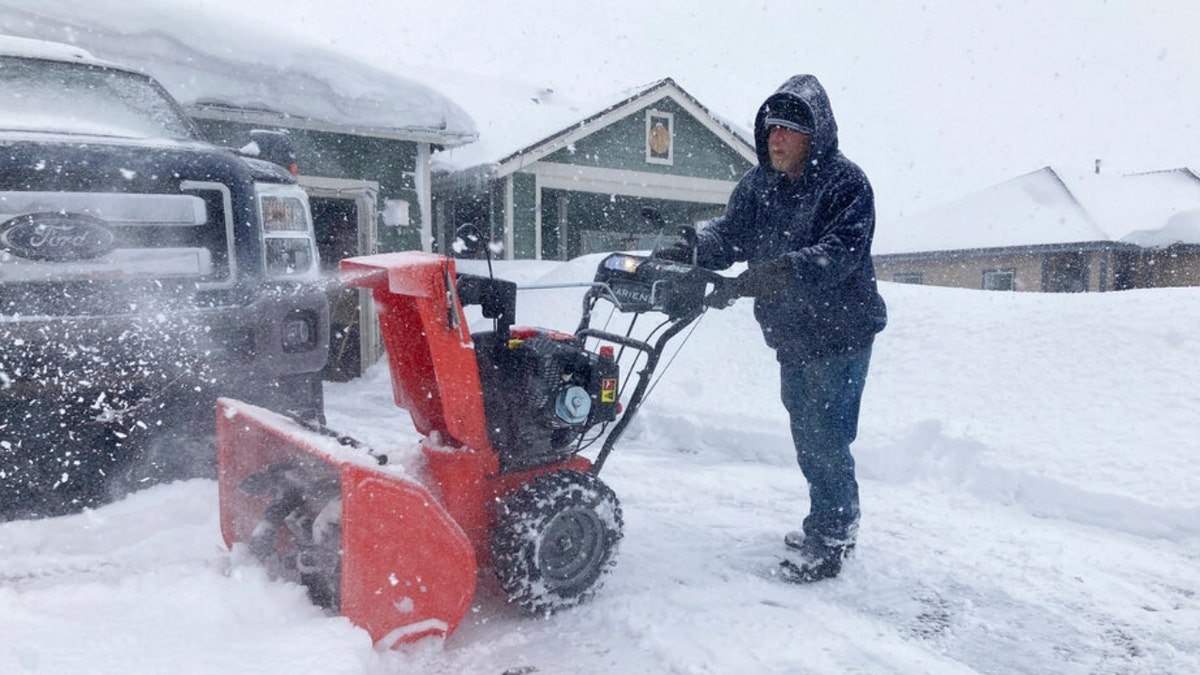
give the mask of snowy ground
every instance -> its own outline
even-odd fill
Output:
[[[78,516],[0,524],[0,673],[588,673],[1196,673],[1200,666],[1200,472],[1195,374],[1200,372],[1200,340],[1194,331],[1200,288],[1079,295],[1009,294],[884,284],[892,322],[876,343],[857,452],[864,512],[858,552],[838,579],[809,586],[787,586],[759,575],[803,516],[807,497],[777,395],[778,373],[745,304],[707,314],[655,390],[640,419],[605,467],[604,476],[622,500],[626,527],[618,564],[593,602],[547,619],[523,619],[484,590],[453,637],[378,654],[364,632],[309,605],[300,586],[270,581],[261,569],[222,548],[214,482],[199,480],[159,486]],[[415,440],[407,415],[392,406],[386,371],[377,367],[358,381],[329,387],[330,424],[383,449]],[[573,328],[579,311],[574,291],[531,291],[520,296],[522,322]],[[508,273],[527,281],[548,270],[553,280],[590,278],[595,258],[561,266],[508,265]]]

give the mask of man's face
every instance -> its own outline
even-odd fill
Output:
[[[773,126],[769,128],[768,143],[768,152],[772,167],[776,170],[786,173],[790,179],[794,180],[800,176],[804,169],[809,153],[811,138],[808,134],[777,126]]]

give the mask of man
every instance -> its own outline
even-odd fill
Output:
[[[697,234],[695,262],[710,269],[724,269],[736,262],[747,261],[749,269],[731,281],[728,290],[734,297],[754,297],[754,314],[781,367],[781,397],[791,419],[791,429],[799,463],[809,484],[810,510],[801,530],[784,536],[787,553],[778,571],[783,580],[809,582],[836,576],[855,543],[859,516],[858,488],[850,445],[856,436],[860,402],[875,335],[886,325],[886,308],[878,292],[870,253],[874,227],[873,191],[864,173],[838,150],[837,128],[826,92],[814,76],[800,75],[791,78],[763,103],[755,118],[755,143],[759,161],[738,183],[723,215]],[[680,243],[655,255],[683,262],[692,262],[693,248]]]

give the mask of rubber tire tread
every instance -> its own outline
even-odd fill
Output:
[[[493,565],[499,585],[510,601],[529,615],[543,615],[575,606],[591,598],[602,585],[601,579],[614,564],[623,525],[621,510],[615,493],[595,475],[565,469],[542,475],[502,499],[497,512],[497,524],[493,532]],[[589,518],[594,514],[602,537],[592,544],[598,549],[596,559],[588,559],[580,576],[564,584],[547,580],[538,555],[547,529],[562,514],[571,513]]]

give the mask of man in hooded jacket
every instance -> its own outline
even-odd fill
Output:
[[[745,260],[749,268],[728,284],[731,296],[754,297],[754,314],[781,367],[781,396],[789,415],[798,461],[809,484],[810,508],[801,530],[785,535],[786,555],[778,571],[786,581],[807,582],[836,576],[855,543],[859,516],[858,488],[850,445],[856,436],[859,410],[874,337],[886,325],[886,308],[877,288],[871,253],[874,224],[873,191],[863,171],[839,151],[836,124],[826,92],[813,75],[797,75],[787,80],[757,111],[754,133],[759,164],[745,174],[732,193],[724,215],[697,233],[695,250],[685,243],[655,253],[661,257],[720,270]]]

